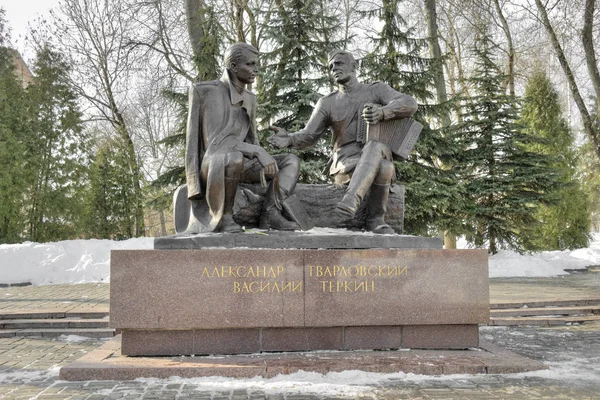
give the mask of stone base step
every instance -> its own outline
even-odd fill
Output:
[[[249,378],[259,376],[266,380],[282,374],[290,374],[301,371],[323,374],[350,370],[383,373],[407,373],[431,375],[456,374],[498,374],[519,373],[547,369],[541,362],[524,357],[483,341],[479,349],[457,350],[427,350],[355,351],[270,353],[212,357],[124,357],[120,351],[121,339],[117,336],[73,363],[62,367],[59,379],[73,381],[106,380],[120,381],[141,378],[160,378],[165,379],[172,376],[187,378],[219,376],[237,378]],[[307,396],[288,396],[300,399]]]
[[[89,329],[71,328],[58,328],[54,329],[22,329],[0,330],[0,338],[21,337],[58,337],[64,335],[66,336],[71,335],[94,338],[107,338],[115,336],[115,330],[108,328]]]
[[[31,319],[59,319],[68,318],[91,319],[97,319],[106,318],[110,315],[108,309],[98,311],[72,311],[62,312],[51,310],[6,310],[0,311],[0,325],[2,320]]]
[[[33,329],[59,329],[72,328],[85,329],[108,328],[108,319],[80,319],[62,318],[60,319],[25,319],[3,320],[0,321],[0,329],[12,330]]]
[[[527,307],[516,309],[495,309],[491,310],[491,317],[496,318],[516,317],[523,316],[556,316],[561,315],[565,316],[572,315],[586,315],[591,314],[596,315],[600,314],[600,305],[594,305],[592,306],[566,307],[535,307],[531,308]]]
[[[488,325],[497,326],[527,325],[546,326],[556,325],[579,324],[590,322],[595,322],[600,321],[600,316],[593,316],[585,315],[583,316],[557,317],[522,317],[490,318]]]
[[[526,307],[530,308],[549,307],[574,307],[591,306],[595,305],[600,306],[600,298],[595,299],[571,300],[538,301],[522,302],[490,303],[490,310],[503,309],[518,309]]]

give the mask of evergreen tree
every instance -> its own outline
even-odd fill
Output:
[[[263,125],[275,125],[292,132],[303,128],[308,120],[317,101],[323,95],[319,92],[329,87],[329,76],[327,62],[327,54],[330,50],[343,47],[344,42],[332,40],[334,33],[339,27],[339,21],[328,13],[328,8],[323,0],[277,0],[275,9],[265,30],[265,34],[273,51],[262,55],[263,73],[264,77],[258,90],[259,109],[258,113]],[[331,151],[323,138],[316,146],[307,151],[296,152],[302,159],[300,181],[306,183],[325,182],[325,177],[322,173]],[[273,132],[263,132],[261,136],[268,136]]]
[[[415,38],[415,29],[408,26],[399,11],[400,7],[404,0],[383,0],[380,7],[368,13],[368,17],[378,17],[383,25],[378,36],[372,38],[374,50],[365,56],[361,64],[362,75],[368,80],[385,82],[397,90],[412,96],[419,102],[419,109],[414,118],[423,124],[423,130],[412,155],[407,162],[395,162],[398,181],[406,186],[405,231],[414,234],[439,234],[446,229],[459,234],[462,229],[462,221],[458,216],[464,203],[464,199],[451,166],[460,149],[453,137],[454,131],[448,126],[434,125],[436,121],[445,121],[452,103],[434,104],[435,92],[436,72],[443,60],[424,57],[428,47],[427,38]]]
[[[367,13],[368,17],[378,17],[382,25],[379,35],[372,38],[374,50],[365,56],[361,64],[362,73],[369,79],[381,81],[404,93],[409,94],[417,99],[419,103],[425,105],[434,99],[434,76],[431,71],[436,68],[441,61],[422,56],[427,52],[428,43],[426,38],[415,38],[415,27],[410,27],[400,14],[400,6],[407,0],[382,0],[381,6]]]
[[[4,10],[0,8],[0,167],[0,243],[11,243],[20,241],[25,225],[23,210],[26,190],[31,178],[31,170],[28,165],[29,153],[26,144],[26,139],[29,135],[27,120],[27,101],[23,84],[16,76],[13,61],[13,52],[9,48],[9,41],[8,30],[4,16]]]
[[[600,232],[600,161],[595,153],[591,143],[587,142],[577,149],[577,169],[583,190],[588,200],[589,213],[591,229],[589,231]]]
[[[501,246],[522,250],[522,243],[535,223],[539,205],[543,202],[551,200],[549,194],[560,185],[560,175],[552,166],[553,158],[535,149],[546,141],[537,135],[525,133],[518,123],[517,99],[504,93],[502,83],[506,78],[493,60],[495,48],[487,35],[482,34],[476,42],[474,51],[476,62],[474,74],[469,80],[473,96],[464,100],[462,122],[459,127],[462,132],[462,145],[464,149],[458,159],[457,169],[469,203],[466,218],[474,231],[469,238],[479,246],[489,242],[489,251],[494,255]]]
[[[28,239],[39,242],[76,238],[84,231],[82,223],[83,205],[83,191],[87,182],[86,172],[87,141],[82,131],[81,113],[78,109],[76,95],[69,83],[68,74],[69,69],[62,55],[52,50],[48,45],[44,45],[37,53],[37,58],[33,67],[35,78],[27,90],[31,128],[31,134],[28,139],[31,157],[30,166],[33,171],[33,180],[26,199],[28,216]]]
[[[589,200],[576,176],[577,159],[573,148],[574,138],[566,120],[562,116],[558,95],[550,80],[541,69],[537,68],[529,79],[526,89],[521,118],[521,123],[525,125],[527,134],[541,136],[548,141],[535,145],[531,150],[550,155],[555,158],[554,166],[563,172],[562,181],[565,185],[554,193],[555,204],[541,206],[535,218],[541,222],[532,228],[524,244],[527,250],[562,250],[570,248],[576,248],[587,247],[589,239],[590,221]]]
[[[127,166],[127,145],[124,140],[117,137],[104,140],[99,146],[90,169],[90,186],[86,200],[87,207],[86,216],[89,237],[105,239],[127,239],[135,236],[135,219],[133,211],[136,193],[131,183],[132,175]]]

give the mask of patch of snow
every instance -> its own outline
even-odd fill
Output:
[[[396,385],[400,381],[426,385],[433,382],[446,381],[471,381],[478,378],[487,379],[489,375],[475,375],[461,374],[432,376],[398,372],[389,374],[352,370],[340,372],[332,372],[325,374],[301,371],[286,375],[278,375],[270,379],[266,379],[258,377],[245,379],[220,377],[184,378],[174,376],[167,379],[147,378],[139,378],[135,380],[150,385],[182,384],[193,385],[199,391],[213,391],[252,390],[261,391],[268,395],[274,393],[283,393],[297,395],[317,395],[324,398],[331,396],[346,398],[368,397],[376,398],[376,390],[387,385]],[[535,377],[566,382],[572,382],[579,381],[590,382],[597,381],[600,367],[590,369],[585,366],[586,360],[574,359],[560,362],[548,362],[550,369],[526,373],[497,375],[507,380],[516,379],[520,380],[526,377]]]
[[[544,362],[550,369],[510,375],[506,375],[507,378],[512,378],[519,379],[525,377],[534,377],[565,382],[597,382],[600,375],[600,365],[588,359],[576,358],[569,360],[562,360],[559,362]]]
[[[166,384],[173,383],[194,385],[197,391],[251,390],[263,391],[267,394],[277,393],[298,394],[317,394],[321,396],[332,396],[350,398],[367,395],[375,388],[369,385],[376,381],[367,373],[359,371],[347,371],[323,375],[318,373],[301,371],[286,375],[278,375],[270,379],[266,379],[258,377],[246,379],[219,377],[215,376],[211,377],[191,378],[172,377],[168,379],[140,378],[135,380],[148,384]]]
[[[70,334],[72,335],[61,335],[56,338],[56,340],[67,343],[79,343],[87,341],[96,340],[103,340],[98,338],[94,338]]]
[[[58,377],[60,369],[57,365],[51,368],[46,370],[16,370],[5,372],[0,372],[0,384],[7,384],[16,383],[21,384],[30,382],[39,381],[45,380],[51,378]]]
[[[107,282],[109,278],[109,268],[110,250],[117,249],[153,249],[153,238],[136,238],[123,241],[97,240],[76,240],[47,243],[37,243],[27,242],[20,244],[0,245],[0,283],[10,283],[30,282],[34,285],[61,284],[92,282]]]
[[[592,236],[592,241],[589,248],[581,249],[558,251],[548,251],[526,254],[520,254],[516,252],[508,250],[501,250],[496,254],[489,257],[489,268],[490,278],[507,277],[550,277],[570,274],[564,270],[579,269],[584,269],[589,266],[600,264],[600,234],[597,233]],[[470,248],[464,237],[457,240],[457,248]]]

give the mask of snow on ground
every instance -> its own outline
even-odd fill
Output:
[[[570,274],[564,270],[577,269],[584,269],[588,266],[600,264],[600,233],[594,233],[589,247],[584,249],[557,251],[547,251],[535,253],[521,254],[508,250],[501,250],[496,254],[489,257],[489,268],[490,278],[505,277],[549,277]],[[464,239],[457,242],[457,248],[470,248]]]
[[[483,385],[491,376],[483,374],[477,375],[462,374],[444,375],[422,375],[410,373],[379,373],[354,370],[340,372],[331,372],[324,374],[312,372],[301,371],[285,375],[278,375],[269,379],[259,377],[249,378],[205,377],[197,378],[183,378],[175,376],[167,379],[147,378],[139,378],[135,380],[150,385],[186,384],[195,386],[197,390],[202,392],[211,391],[255,390],[270,394],[283,393],[297,395],[317,395],[321,398],[327,398],[331,396],[338,398],[356,398],[360,396],[364,398],[378,398],[375,390],[396,385],[400,382],[411,383],[431,387],[436,382],[451,382],[473,385],[474,381]],[[505,380],[508,385],[518,382],[522,385],[522,380],[528,378],[538,378],[550,381],[567,382],[571,385],[584,385],[597,382],[598,378],[598,368],[589,368],[588,361],[579,356],[558,362],[546,362],[550,369],[523,373],[495,375],[492,379],[494,382],[500,379]]]
[[[0,283],[9,283],[7,284],[30,282],[34,285],[59,284],[91,282],[107,282],[109,278],[109,267],[110,249],[153,249],[153,238],[136,238],[123,241],[97,240],[76,240],[47,243],[39,243],[27,242],[20,244],[0,245]]]
[[[0,245],[0,283],[11,284],[29,282],[35,285],[60,284],[109,281],[109,267],[110,249],[153,249],[153,238],[137,238],[123,241],[97,240],[77,240],[48,243],[36,243],[28,242],[10,245]],[[552,251],[528,254],[519,254],[512,251],[502,250],[489,258],[490,277],[548,277],[568,274],[564,269],[582,269],[587,266],[600,264],[600,234],[596,234],[589,248],[570,251]],[[311,234],[333,234],[332,230],[316,229]],[[458,248],[467,248],[465,241],[459,241]]]

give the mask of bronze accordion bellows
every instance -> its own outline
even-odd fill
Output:
[[[368,124],[359,113],[359,123],[357,135],[357,142],[364,143],[370,140],[378,141],[388,145],[394,156],[407,159],[420,135],[423,125],[413,119],[409,118],[382,121],[376,124]]]

